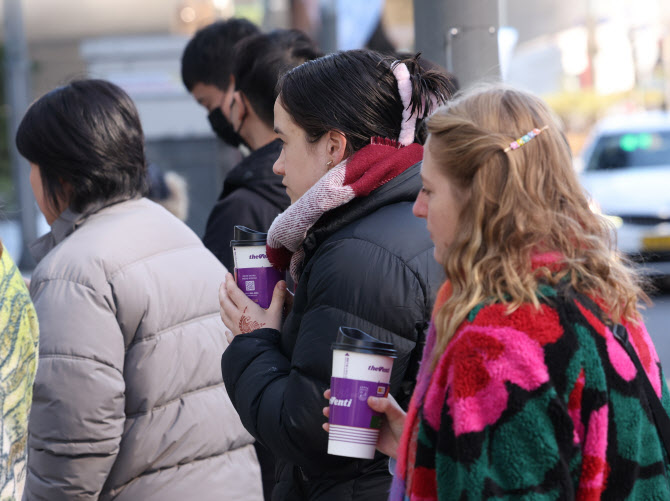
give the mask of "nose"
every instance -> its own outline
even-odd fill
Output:
[[[426,196],[423,191],[420,191],[415,202],[413,206],[413,213],[415,217],[422,218],[426,219],[427,215],[427,206],[425,198]]]
[[[273,165],[273,172],[277,175],[284,176],[285,174],[284,163],[284,151],[282,150],[279,157],[277,159]]]

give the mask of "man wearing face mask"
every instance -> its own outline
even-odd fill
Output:
[[[235,86],[233,67],[236,52],[234,48],[235,44],[246,37],[261,33],[255,25],[245,19],[232,19],[225,21],[218,21],[199,30],[185,47],[181,63],[182,79],[186,87],[199,104],[208,110],[208,119],[216,135],[227,144],[234,147],[244,144],[252,151],[261,146],[251,143],[240,135],[240,128],[248,130],[247,119],[242,120],[234,127],[230,120]],[[244,158],[241,163],[234,167],[226,177],[221,195],[209,215],[203,239],[205,245],[230,271],[234,267],[231,243],[234,225],[242,225],[265,232],[276,215],[288,206],[289,200],[278,177],[276,188],[253,187],[257,184],[265,184],[259,179],[245,175],[244,164],[250,163]],[[246,182],[244,190],[236,189],[240,184],[240,177]],[[271,173],[271,163],[267,171]]]
[[[281,153],[282,144],[274,130],[274,109],[277,82],[282,74],[304,62],[322,56],[318,48],[305,34],[297,30],[285,30],[279,29],[267,34],[257,34],[241,40],[235,47],[235,58],[233,72],[235,87],[229,115],[234,130],[238,132],[251,151],[231,172],[226,179],[223,192],[216,206],[222,210],[209,218],[208,226],[219,229],[229,225],[229,232],[220,230],[215,236],[228,250],[234,224],[243,224],[253,229],[266,232],[278,214],[288,207],[290,201],[281,177],[276,175],[271,168]]]

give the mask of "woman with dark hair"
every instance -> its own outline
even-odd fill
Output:
[[[42,329],[28,440],[29,448],[25,498],[32,500],[163,500],[262,499],[259,468],[249,434],[245,432],[220,381],[217,356],[227,345],[212,292],[224,277],[225,269],[193,233],[162,207],[144,198],[146,170],[143,133],[135,106],[121,88],[102,80],[83,80],[51,91],[31,105],[20,125],[15,139],[20,153],[31,162],[31,188],[52,230],[31,248],[38,263],[29,286]]]
[[[296,286],[292,309],[281,325],[286,283],[279,282],[271,306],[265,311],[247,299],[229,274],[220,291],[221,318],[235,337],[222,357],[222,371],[229,393],[246,429],[273,452],[277,461],[277,480],[273,500],[385,500],[391,482],[387,457],[378,454],[372,461],[327,455],[327,436],[322,432],[319,414],[323,390],[329,386],[332,360],[331,346],[341,325],[358,328],[383,341],[392,342],[398,351],[391,378],[391,393],[405,405],[410,395],[435,292],[444,276],[432,258],[432,246],[427,230],[412,217],[411,208],[421,186],[419,171],[423,148],[415,140],[417,129],[434,104],[446,101],[455,88],[447,75],[422,70],[419,58],[395,62],[373,52],[361,50],[334,54],[298,66],[281,79],[274,111],[274,127],[284,146],[273,170],[280,175],[293,205],[276,218],[269,231],[267,253],[276,268],[289,269]]]

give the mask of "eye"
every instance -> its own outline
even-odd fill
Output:
[[[430,190],[426,189],[428,188],[422,187],[421,190],[422,193],[426,195],[430,195],[431,194]]]

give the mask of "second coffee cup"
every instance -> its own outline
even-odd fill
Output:
[[[266,244],[267,234],[241,226],[234,226],[234,239],[230,242],[233,249],[235,268],[235,277],[238,287],[253,301],[263,308],[268,308],[271,302],[274,289],[277,283],[284,278],[283,274],[272,266],[266,255]]]
[[[368,396],[387,397],[389,389],[392,366],[397,353],[392,344],[380,341],[364,332],[351,327],[340,327],[336,341],[333,345],[333,363],[331,383],[328,454],[369,459],[374,457],[378,437],[382,422],[382,415],[372,410],[367,402]]]

